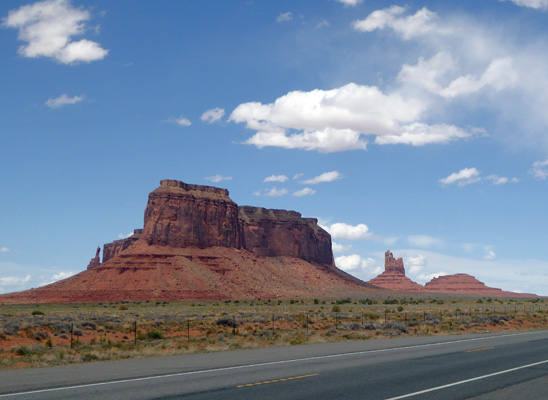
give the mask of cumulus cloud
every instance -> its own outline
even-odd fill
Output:
[[[534,162],[530,171],[530,172],[534,177],[538,179],[545,180],[548,176],[548,158],[547,160]]]
[[[287,22],[292,20],[293,18],[293,14],[290,12],[286,12],[284,13],[280,13],[276,19],[276,22],[279,23]]]
[[[413,276],[418,275],[420,271],[421,271],[425,268],[427,264],[425,255],[419,254],[415,256],[410,256],[406,258],[405,263],[405,267],[410,275]]]
[[[68,278],[74,275],[75,275],[75,273],[71,271],[69,272],[60,272],[56,274],[55,274],[48,279],[41,283],[39,286],[42,286],[50,284],[58,281],[64,279]]]
[[[459,187],[466,186],[466,185],[481,181],[480,174],[476,168],[464,168],[458,172],[452,173],[447,177],[439,180],[439,182],[445,185],[451,185],[456,183]]]
[[[330,182],[337,180],[342,178],[342,175],[337,171],[331,171],[322,174],[311,179],[303,181],[302,183],[305,184],[314,184]]]
[[[210,176],[205,178],[205,179],[214,183],[217,183],[226,180],[232,180],[232,177],[228,176],[223,176],[218,174],[216,175]]]
[[[501,1],[510,1],[518,6],[531,8],[545,11],[548,10],[548,0],[498,0]]]
[[[0,286],[19,286],[29,282],[31,279],[31,275],[28,274],[23,278],[12,276],[4,277],[0,277]]]
[[[346,6],[356,6],[358,4],[362,3],[363,0],[336,0],[339,2],[345,5]]]
[[[343,253],[348,252],[352,250],[352,245],[345,245],[334,242],[332,242],[332,249],[334,253]]]
[[[182,127],[187,127],[193,124],[192,123],[192,122],[186,118],[182,116],[181,117],[175,118],[170,118],[167,120],[168,122],[176,124]]]
[[[0,247],[0,252],[10,252],[11,250],[7,247],[2,247],[1,249]]]
[[[310,188],[306,187],[302,189],[293,193],[293,196],[297,197],[301,197],[306,196],[313,195],[317,192],[316,191]]]
[[[487,260],[491,260],[496,258],[496,255],[494,251],[490,249],[486,248],[486,253],[483,257],[483,259]]]
[[[408,40],[417,36],[423,35],[432,31],[436,31],[443,34],[445,30],[436,25],[437,14],[424,7],[413,15],[403,16],[407,8],[395,5],[388,8],[374,11],[368,17],[363,20],[354,21],[352,25],[354,29],[364,32],[371,32],[378,29],[390,28],[404,39]]]
[[[335,265],[340,269],[347,272],[358,272],[369,271],[373,270],[376,265],[376,261],[371,258],[363,258],[357,254],[351,254],[353,255],[341,256],[335,258]]]
[[[203,122],[205,122],[210,123],[210,124],[220,120],[225,114],[225,110],[221,108],[215,108],[205,111],[200,118]]]
[[[329,90],[293,91],[276,99],[274,103],[266,104],[252,102],[240,104],[230,115],[229,122],[245,123],[247,128],[257,132],[244,143],[262,148],[270,146],[291,149],[313,150],[323,153],[366,149],[367,143],[363,136],[370,135],[376,136],[375,144],[398,144],[423,145],[431,143],[446,143],[450,141],[471,136],[468,131],[449,125],[429,125],[418,121],[427,108],[427,104],[417,98],[406,99],[398,94],[385,94],[376,87],[350,83],[339,88]]]
[[[256,196],[271,197],[279,197],[284,196],[288,194],[288,189],[284,188],[278,189],[277,187],[273,187],[269,189],[265,189],[264,191],[257,191],[253,194]]]
[[[72,64],[80,62],[89,62],[103,59],[108,54],[108,50],[103,49],[98,43],[85,39],[74,41],[74,37],[84,35],[86,28],[84,23],[90,19],[89,12],[81,8],[73,8],[69,0],[47,0],[23,6],[15,10],[10,11],[2,24],[7,27],[18,29],[18,39],[27,43],[18,49],[20,55],[31,58],[42,57],[52,58],[63,64]]]
[[[396,134],[390,135],[376,136],[375,143],[380,145],[391,144],[403,144],[415,146],[423,146],[429,144],[445,144],[458,139],[467,138],[472,135],[468,132],[455,126],[442,124],[430,125],[416,122],[402,127],[400,131]]]
[[[420,56],[416,65],[409,65],[405,64],[402,68],[398,76],[398,80],[403,83],[414,84],[422,87],[432,93],[445,98],[452,98],[477,92],[484,88],[490,88],[495,91],[499,91],[514,86],[518,80],[518,75],[513,66],[513,60],[511,57],[499,58],[492,61],[480,77],[476,77],[471,74],[464,75],[452,78],[445,88],[438,82],[442,79],[446,78],[448,74],[458,69],[457,64],[450,53],[446,51],[442,51],[427,60]]]
[[[72,105],[83,101],[84,100],[84,96],[76,96],[70,97],[66,94],[62,94],[62,95],[56,98],[51,98],[46,101],[45,104],[48,107],[54,109],[62,107],[66,105]]]
[[[343,223],[335,223],[329,226],[325,226],[324,229],[328,231],[334,239],[351,240],[365,240],[372,239],[373,235],[370,231],[367,225],[363,224],[359,224],[354,226]]]
[[[423,284],[428,282],[435,278],[437,278],[441,276],[445,276],[450,274],[449,273],[442,271],[438,271],[440,272],[436,272],[428,274],[420,274],[415,277],[415,278],[419,283]]]
[[[438,246],[443,245],[443,241],[440,239],[431,236],[425,235],[412,235],[407,237],[407,240],[410,245],[420,247],[428,248],[434,246]]]
[[[502,177],[495,174],[493,174],[486,177],[485,176],[485,180],[491,181],[492,185],[501,185],[509,183],[518,183],[519,179],[515,177],[511,178],[506,177]]]
[[[280,182],[282,183],[288,180],[289,179],[287,176],[283,175],[272,175],[268,177],[267,177],[262,181],[265,182]]]
[[[133,230],[132,232],[125,234],[118,234],[118,239],[125,239],[130,237],[134,234]]]

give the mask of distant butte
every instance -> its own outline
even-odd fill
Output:
[[[133,236],[104,245],[102,263],[99,248],[85,271],[64,280],[39,288],[0,296],[0,303],[90,302],[161,300],[207,300],[261,298],[328,298],[366,295],[381,290],[335,268],[330,235],[318,225],[315,218],[302,218],[298,212],[244,206],[240,207],[229,198],[228,190],[214,187],[188,184],[174,180],[162,180],[160,186],[150,193],[145,211],[143,229],[134,230]]]
[[[533,294],[523,294],[512,292],[504,291],[500,289],[489,287],[471,275],[461,273],[452,275],[447,275],[434,278],[423,286],[411,280],[405,276],[405,270],[402,258],[394,259],[392,252],[388,249],[385,253],[385,271],[373,279],[367,282],[372,285],[391,290],[396,290],[416,292],[427,292],[461,294],[487,296],[526,297],[537,297]]]
[[[408,278],[405,274],[404,264],[402,258],[394,259],[392,252],[388,250],[385,253],[385,271],[373,279],[367,282],[368,283],[375,286],[391,290],[410,291],[424,291],[424,287]]]

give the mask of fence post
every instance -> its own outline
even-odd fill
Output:
[[[275,317],[273,313],[272,316],[272,329],[274,335],[275,329]]]
[[[364,315],[363,310],[361,314],[362,327],[364,327]]]
[[[336,324],[336,329],[338,329],[338,313],[336,313],[336,322],[335,320]]]
[[[73,348],[73,323],[71,323],[70,339],[70,347]]]
[[[137,345],[137,322],[135,319],[134,324],[134,345]]]
[[[188,343],[190,339],[190,321],[191,320],[187,319],[187,339]]]
[[[385,321],[385,325],[387,322],[387,312],[385,309],[385,319],[384,317]]]
[[[309,330],[309,316],[307,311],[306,316],[306,331],[308,334]]]

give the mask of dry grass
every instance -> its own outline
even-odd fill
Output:
[[[454,298],[437,296],[414,298],[319,300],[268,300],[212,302],[155,302],[0,306],[0,369],[39,367],[87,362],[163,356],[277,346],[393,337],[404,335],[430,335],[542,329],[547,327],[547,305],[543,299],[528,299]]]

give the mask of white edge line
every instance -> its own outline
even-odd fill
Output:
[[[479,380],[503,374],[543,364],[548,363],[548,360],[538,362],[534,363],[513,368],[506,370],[493,373],[473,378],[452,383],[419,391],[387,399],[385,400],[396,400],[403,399],[415,396],[421,394],[423,394],[447,388],[454,386]]]
[[[355,352],[334,354],[330,355],[308,357],[303,358],[277,361],[237,366],[225,367],[214,369],[202,370],[151,376],[110,381],[53,388],[4,394],[0,394],[0,398],[59,391],[116,384],[168,378],[207,373],[217,372],[240,369],[280,364],[341,357],[393,351],[427,347],[441,346],[450,344],[467,342],[524,335],[545,332],[543,331],[527,332],[500,335],[494,335],[486,337],[475,338],[444,342],[381,349],[373,350],[367,350]]]

